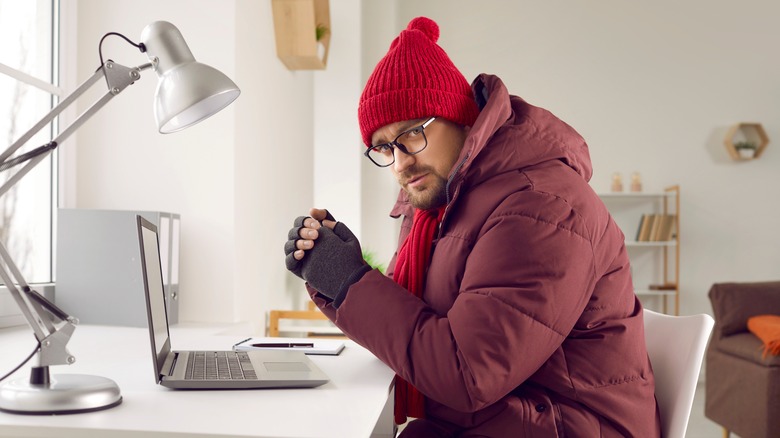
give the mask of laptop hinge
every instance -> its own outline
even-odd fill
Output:
[[[161,369],[162,376],[172,376],[179,356],[179,352],[173,352],[167,356],[165,361]]]

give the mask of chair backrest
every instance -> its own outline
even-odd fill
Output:
[[[711,316],[704,314],[685,316],[673,316],[662,314],[644,309],[644,324],[647,349],[655,378],[655,395],[659,407],[662,427],[662,436],[666,438],[684,438],[688,423],[698,379],[707,343],[713,327],[714,321]]]

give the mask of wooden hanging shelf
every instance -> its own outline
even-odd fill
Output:
[[[272,5],[277,55],[289,70],[309,70],[326,69],[331,30],[328,0],[272,0]]]
[[[735,160],[749,160],[759,158],[765,149],[769,142],[768,137],[763,127],[760,123],[738,123],[730,128],[724,141],[726,147],[731,157]],[[747,156],[741,154],[739,144],[742,143],[752,143],[755,147],[751,154]]]

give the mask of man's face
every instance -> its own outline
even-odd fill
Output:
[[[468,128],[459,125],[442,118],[438,118],[425,128],[425,133],[428,143],[427,147],[420,153],[413,155],[407,155],[399,150],[395,150],[395,162],[389,167],[403,189],[408,195],[411,203],[415,208],[424,210],[441,207],[446,204],[446,187],[447,179],[459,155],[464,143]],[[400,133],[420,125],[427,119],[416,119],[386,125],[375,132],[372,137],[372,144],[376,145],[392,141]]]

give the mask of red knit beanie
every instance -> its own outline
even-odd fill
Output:
[[[379,62],[368,80],[360,99],[358,117],[362,138],[366,146],[371,146],[371,138],[376,130],[391,123],[433,116],[441,117],[462,125],[473,126],[479,112],[471,87],[461,72],[457,69],[443,49],[436,44],[439,37],[439,26],[432,20],[425,17],[418,17],[413,19],[392,43],[388,52]]]

